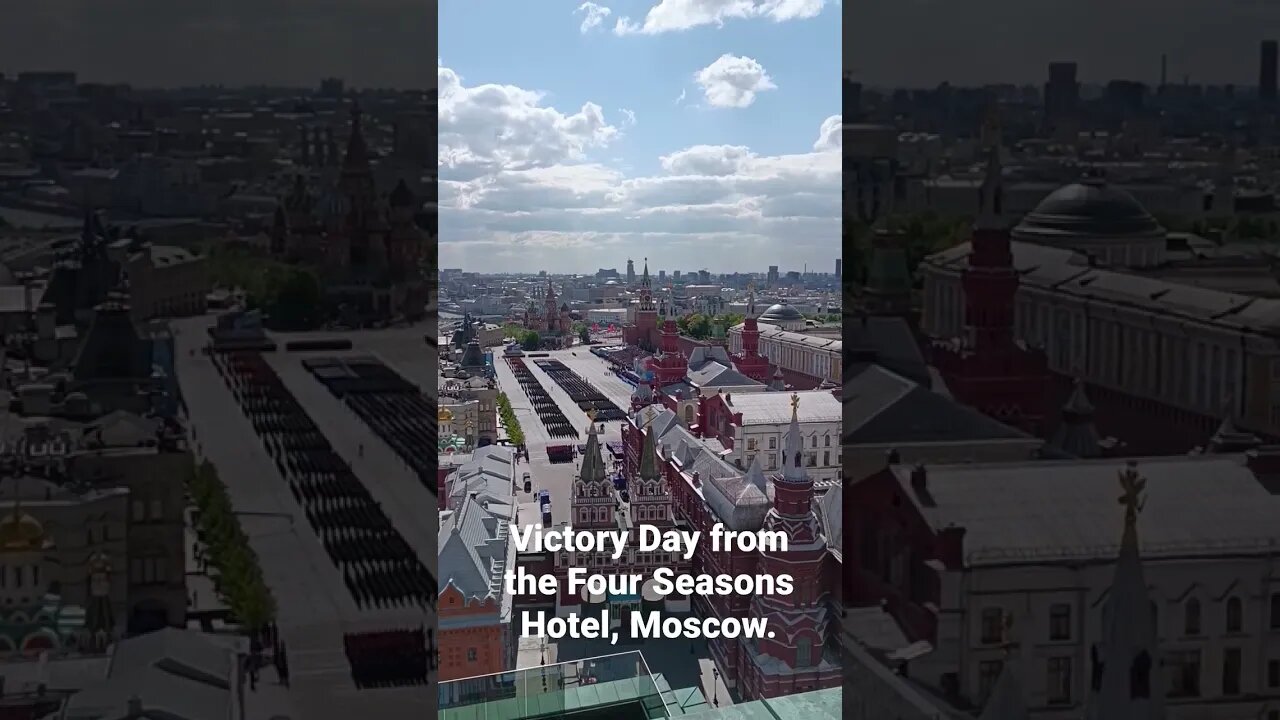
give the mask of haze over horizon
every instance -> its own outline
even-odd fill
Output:
[[[10,4],[0,15],[0,72],[12,74],[27,71],[75,71],[83,82],[125,83],[142,88],[174,88],[200,85],[314,87],[325,77],[341,77],[348,87],[422,89],[435,87],[430,60],[435,54],[436,2],[424,0],[224,0],[215,4],[186,1],[116,0],[107,4],[93,0],[43,0],[37,3]]]
[[[1159,83],[1161,54],[1168,55],[1168,82],[1181,83],[1187,74],[1193,84],[1233,84],[1243,87],[1257,85],[1260,41],[1280,38],[1280,3],[1275,0],[1049,0],[1033,3],[1017,0],[977,0],[961,4],[940,0],[905,0],[901,2],[844,3],[844,69],[853,71],[854,80],[870,86],[933,88],[945,81],[957,87],[1005,83],[1040,85],[1046,81],[1049,62],[1077,61],[1081,83],[1103,84],[1112,79],[1137,80],[1153,86]]]

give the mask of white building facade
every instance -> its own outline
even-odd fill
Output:
[[[733,449],[724,457],[728,461],[748,469],[758,456],[762,469],[770,473],[780,469],[780,455],[784,437],[790,426],[790,404],[793,393],[756,392],[744,394],[732,394],[728,402],[734,412],[742,414],[742,422],[733,426]],[[836,485],[842,476],[840,437],[842,418],[842,404],[831,392],[818,390],[794,393],[801,399],[797,410],[807,475],[819,486]]]
[[[836,338],[786,331],[776,326],[761,322],[758,326],[760,334],[758,352],[774,365],[786,371],[793,371],[838,384],[842,383],[842,341]],[[743,324],[738,324],[727,331],[729,351],[735,354],[742,352],[742,338]]]

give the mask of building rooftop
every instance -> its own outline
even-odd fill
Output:
[[[168,628],[122,641],[115,646],[106,678],[68,698],[62,717],[66,720],[111,720],[136,716],[130,712],[131,701],[139,704],[146,717],[164,717],[179,720],[227,720],[241,717],[237,698],[240,676],[238,655],[247,654],[247,642],[242,638],[221,637],[192,631]]]
[[[915,488],[910,467],[888,468],[931,527],[938,531],[953,525],[964,529],[965,566],[1112,561],[1119,549],[1118,473],[1124,466],[1115,460],[1014,462],[927,467],[923,489]],[[1137,471],[1147,479],[1145,509],[1139,520],[1142,556],[1148,559],[1273,553],[1280,544],[1280,525],[1275,524],[1280,501],[1259,482],[1241,454],[1191,457],[1160,457],[1138,460]]]
[[[846,381],[844,386],[842,440],[847,445],[911,444],[1002,440],[1035,440],[1031,436],[1015,428],[1003,424],[949,397],[933,391],[878,365],[873,365]]]
[[[772,425],[789,423],[792,415],[792,393],[782,392],[748,392],[730,396],[728,402],[735,412],[742,414],[742,425]],[[840,400],[830,391],[816,390],[793,393],[800,399],[796,415],[800,423],[840,422],[842,418],[842,408]]]
[[[1213,326],[1280,337],[1280,299],[1255,297],[1156,278],[1126,271],[1091,267],[1084,256],[1070,249],[1013,241],[1011,245],[1014,267],[1019,272],[1021,284],[1076,297],[1084,301],[1103,302]],[[926,258],[928,264],[959,273],[966,267],[972,244],[967,242]]]

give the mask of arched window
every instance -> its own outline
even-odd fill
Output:
[[[684,415],[686,425],[692,426],[694,423],[694,414],[692,405],[688,405],[685,409]]]
[[[1150,656],[1146,651],[1142,651],[1132,662],[1130,670],[1130,697],[1134,699],[1143,699],[1150,698],[1150,674],[1152,662]]]
[[[1190,636],[1199,635],[1201,631],[1201,606],[1198,598],[1191,598],[1185,603],[1184,614],[1184,634]]]
[[[1242,601],[1237,597],[1232,597],[1228,599],[1226,607],[1226,632],[1242,632]]]

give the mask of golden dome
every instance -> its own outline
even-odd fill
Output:
[[[452,421],[453,417],[454,417],[452,411],[445,407],[440,407],[438,410],[438,422],[443,423]]]
[[[43,549],[45,542],[45,535],[44,530],[40,522],[30,515],[18,511],[5,514],[0,520],[0,552],[5,551],[11,552]]]

